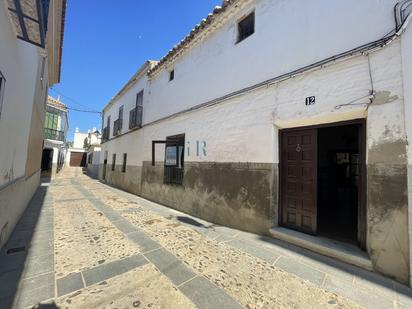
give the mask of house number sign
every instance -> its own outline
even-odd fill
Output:
[[[313,105],[315,104],[316,98],[315,96],[309,96],[311,97],[307,97],[305,103],[306,106]]]

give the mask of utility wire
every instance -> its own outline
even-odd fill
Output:
[[[73,103],[80,106],[87,108],[91,109],[90,108],[90,107],[86,105],[80,103],[76,100],[68,96],[57,90],[53,88],[50,88],[50,90],[63,97],[67,99]]]
[[[69,110],[75,111],[77,112],[92,113],[97,114],[101,114],[101,112],[100,111],[86,110],[79,109],[68,107],[66,108]]]

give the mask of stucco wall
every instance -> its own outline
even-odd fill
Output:
[[[412,149],[410,140],[412,137],[412,56],[412,28],[408,27],[403,35],[402,40],[402,52],[403,74],[404,96],[405,118],[405,123],[408,140],[407,148],[408,160],[408,181],[409,221],[409,250],[410,264],[412,261],[412,191]],[[412,274],[410,280],[412,286]],[[410,269],[412,269],[412,264],[411,264]]]
[[[40,181],[40,170],[34,174],[28,177],[22,177],[0,190],[0,248],[5,244],[12,232],[19,219],[23,213],[27,204],[28,204],[39,185]]]
[[[39,71],[40,57],[36,47],[21,40],[18,40],[10,24],[9,17],[3,2],[0,2],[0,48],[0,69],[6,79],[2,111],[0,121],[0,163],[0,187],[4,186],[15,179],[25,175],[27,152],[27,147],[32,117],[33,105],[35,98],[35,89]]]
[[[393,8],[397,0],[358,0],[337,1],[317,0],[313,1],[285,0],[276,1],[268,0],[245,1],[240,4],[241,9],[233,9],[234,13],[216,25],[218,29],[187,52],[174,63],[162,70],[160,74],[152,79],[150,86],[151,95],[149,103],[146,107],[145,123],[204,102],[211,100],[229,93],[288,72],[381,38],[394,28]],[[255,33],[236,45],[237,20],[255,9]],[[173,67],[175,71],[175,80],[168,82],[169,72]],[[332,15],[331,12],[340,12]]]
[[[0,247],[5,243],[39,184],[42,144],[45,95],[47,90],[47,72],[45,72],[43,84],[40,82],[42,57],[37,47],[16,38],[16,34],[12,28],[4,1],[0,1],[0,69],[6,80],[0,122]]]

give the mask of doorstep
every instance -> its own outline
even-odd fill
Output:
[[[322,237],[310,235],[281,227],[275,227],[270,229],[270,233],[273,238],[279,239],[292,244],[306,249],[341,261],[350,264],[360,267],[369,271],[373,271],[372,263],[367,254],[355,245],[348,244]]]

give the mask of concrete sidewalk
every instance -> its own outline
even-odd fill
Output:
[[[209,238],[233,247],[293,274],[323,289],[343,296],[354,301],[365,308],[412,308],[412,289],[395,281],[376,273],[367,271],[362,269],[287,243],[271,238],[216,225],[203,220],[147,200],[115,188],[109,187],[113,192],[150,210],[166,218],[180,223],[195,230]]]
[[[53,183],[40,187],[5,247],[0,251],[0,308],[29,308],[40,303],[51,308],[104,308],[300,308],[412,308],[412,290],[389,279],[276,240],[215,225],[105,185],[84,175],[80,169],[65,170]]]

